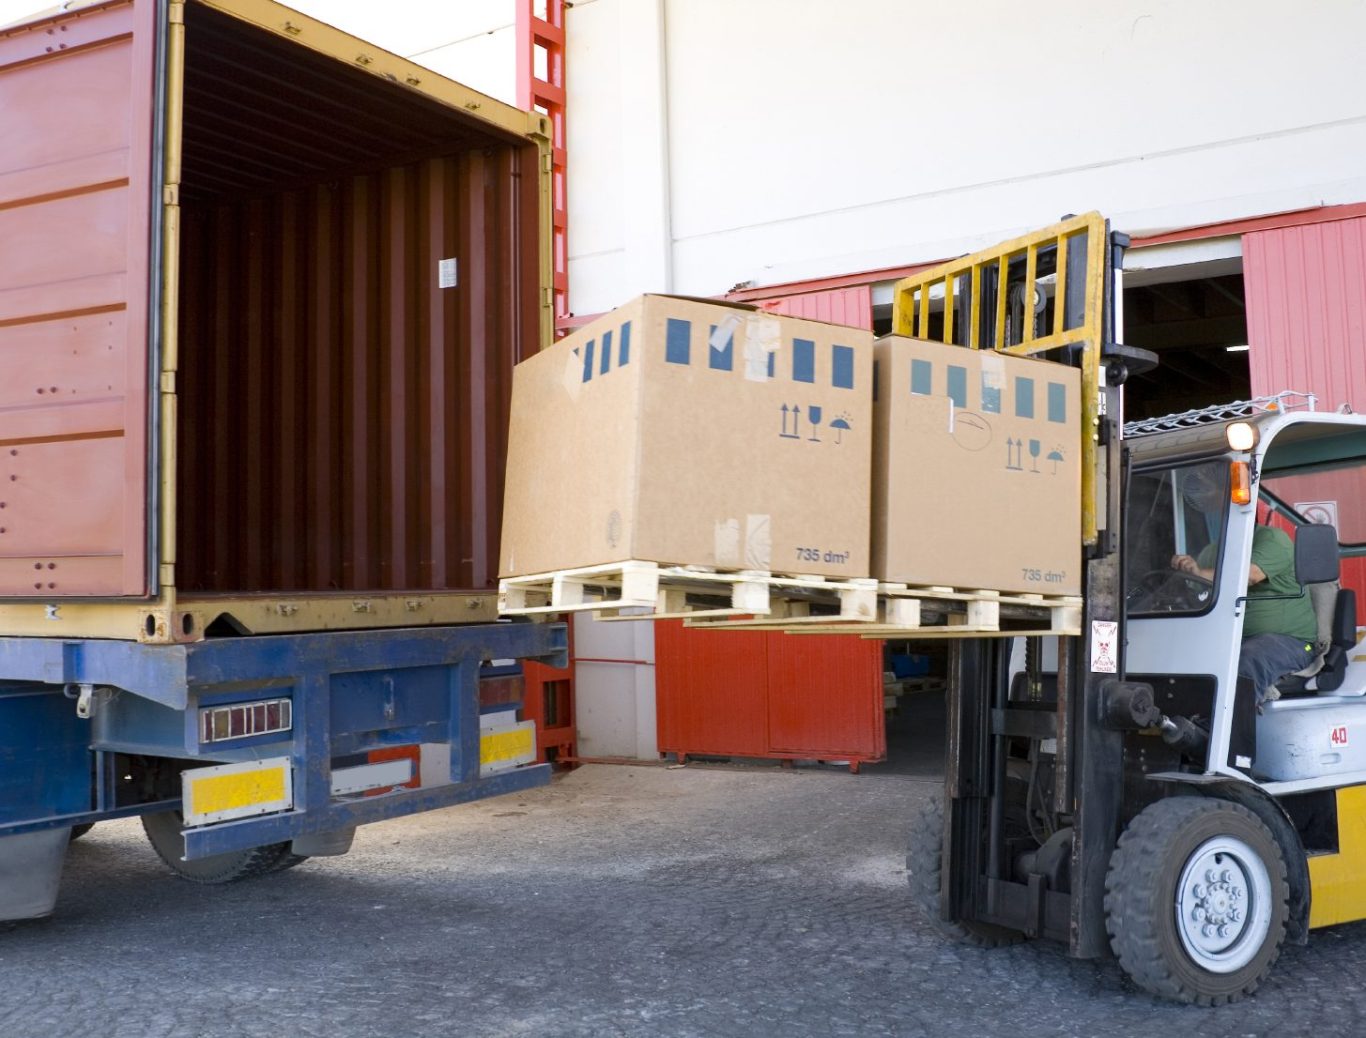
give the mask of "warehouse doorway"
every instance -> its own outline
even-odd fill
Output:
[[[1251,398],[1246,304],[1241,270],[1213,272],[1205,276],[1191,276],[1184,267],[1172,281],[1162,278],[1169,271],[1155,270],[1125,277],[1123,343],[1157,352],[1160,362],[1156,370],[1131,377],[1125,388],[1125,415],[1128,420],[1155,417],[1237,400]]]

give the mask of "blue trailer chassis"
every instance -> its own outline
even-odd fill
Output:
[[[37,840],[53,846],[58,837],[22,836],[60,829],[62,850],[71,826],[180,807],[179,792],[144,776],[140,784],[133,762],[157,762],[163,771],[286,756],[293,762],[293,807],[286,811],[186,829],[186,860],[290,840],[527,788],[548,782],[548,766],[524,766],[480,777],[480,680],[518,670],[514,661],[530,658],[566,666],[567,633],[559,624],[499,623],[467,626],[223,638],[182,645],[149,645],[109,640],[0,638],[0,879],[5,879],[8,848],[23,857]],[[449,744],[449,774],[438,783],[371,796],[333,795],[333,762],[361,757],[371,751],[422,744]],[[293,725],[289,732],[204,743],[200,709],[268,699],[290,699]],[[10,870],[35,867],[15,859]],[[521,704],[500,702],[502,711]]]

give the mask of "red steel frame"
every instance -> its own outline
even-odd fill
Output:
[[[557,337],[566,331],[564,322],[568,315],[565,51],[565,0],[518,0],[516,9],[517,101],[519,108],[541,111],[551,123],[553,306]],[[523,717],[537,724],[537,762],[572,760],[576,754],[576,725],[571,624],[570,639],[570,666],[561,670],[530,662],[525,664],[526,694]],[[537,75],[538,54],[544,54],[545,79]]]
[[[525,692],[522,719],[533,721],[536,726],[537,763],[572,763],[577,755],[574,693],[573,620],[569,624],[569,666],[562,669],[531,661],[524,662]]]
[[[557,335],[564,334],[561,323],[568,315],[566,137],[565,114],[566,103],[565,74],[566,57],[565,0],[518,0],[516,18],[518,107],[540,111],[549,118],[552,129],[552,210],[553,298]],[[544,53],[545,79],[537,75],[537,53]]]

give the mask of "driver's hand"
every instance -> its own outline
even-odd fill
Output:
[[[1185,554],[1178,554],[1173,556],[1170,563],[1172,568],[1188,574],[1199,574],[1199,565],[1192,556]]]

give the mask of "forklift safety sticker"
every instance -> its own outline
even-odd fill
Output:
[[[1335,749],[1345,748],[1349,746],[1348,730],[1348,726],[1344,725],[1337,725],[1332,728],[1330,732],[1330,746]]]
[[[1117,635],[1118,623],[1114,621],[1106,621],[1094,620],[1092,624],[1091,655],[1091,671],[1095,673],[1117,673]]]

